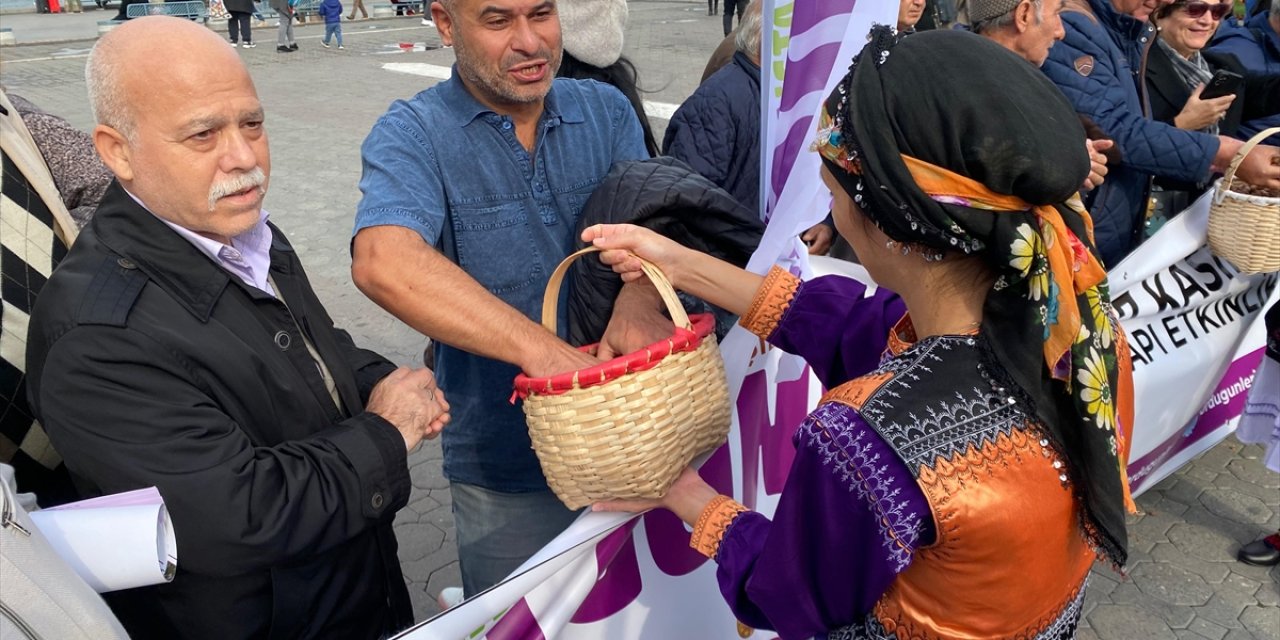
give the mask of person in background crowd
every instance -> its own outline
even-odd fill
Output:
[[[1262,463],[1271,471],[1280,473],[1280,304],[1275,304],[1265,313],[1266,341],[1265,355],[1255,376],[1237,432],[1237,437],[1241,442],[1265,445]],[[1280,563],[1280,531],[1243,546],[1237,553],[1238,559],[1244,563],[1261,566],[1274,566]]]
[[[1241,26],[1228,28],[1224,26],[1214,38],[1210,51],[1233,55],[1248,70],[1254,73],[1280,74],[1280,0],[1270,0],[1269,4],[1264,0],[1259,0],[1252,14]]]
[[[352,10],[350,14],[347,18],[349,20],[355,20],[355,15],[357,10],[361,13],[362,19],[367,19],[369,17],[364,5],[363,0],[352,0]]]
[[[95,119],[94,145],[116,177],[92,219],[40,293],[31,316],[26,356],[30,405],[85,498],[156,486],[172,519],[180,560],[173,582],[106,594],[132,638],[383,638],[412,623],[411,605],[398,562],[392,520],[410,496],[407,452],[443,429],[449,409],[429,370],[399,369],[379,355],[357,348],[332,322],[313,291],[295,251],[261,208],[271,168],[263,110],[245,65],[217,34],[186,19],[155,16],[130,21],[100,38],[86,61],[86,80]]]
[[[1042,66],[1054,44],[1065,36],[1061,16],[1064,0],[971,0],[967,13],[973,17],[972,31],[992,40],[1038,67]],[[1085,143],[1091,159],[1091,171],[1083,186],[1083,190],[1091,190],[1102,183],[1107,172],[1105,152],[1115,146],[1111,140],[1086,138]],[[1090,133],[1086,126],[1086,136]]]
[[[1231,6],[1229,0],[1193,0],[1189,2],[1179,1],[1161,8],[1152,16],[1160,35],[1148,61],[1146,83],[1151,102],[1152,117],[1182,129],[1236,137],[1242,121],[1271,117],[1280,123],[1280,73],[1267,75],[1251,72],[1232,55],[1210,50],[1202,51]],[[1234,93],[1217,98],[1200,99],[1201,92],[1217,70],[1230,71],[1244,77],[1244,82]]]
[[[343,14],[343,9],[340,0],[323,0],[319,7],[319,13],[323,16],[325,24],[325,32],[322,41],[322,46],[329,49],[331,38],[336,39],[337,49],[344,49],[342,35],[341,19]]]
[[[627,98],[635,111],[643,131],[645,146],[651,157],[658,155],[659,150],[640,95],[637,72],[633,63],[622,54],[628,10],[626,0],[559,0],[557,6],[563,33],[563,56],[557,77],[596,80],[615,87]]]
[[[1154,27],[1145,23],[1150,14],[1167,0],[1069,0],[1063,16],[1065,39],[1051,48],[1042,70],[1061,89],[1079,113],[1093,120],[1116,144],[1121,162],[1110,165],[1106,183],[1088,194],[1087,206],[1094,221],[1097,244],[1105,265],[1114,266],[1145,238],[1150,182],[1152,176],[1194,183],[1204,181],[1213,173],[1223,172],[1243,143],[1233,138],[1183,130],[1149,118],[1133,76],[1145,68],[1150,40],[1155,37]],[[1280,149],[1261,145],[1243,161],[1238,173],[1242,180],[1268,188],[1280,188],[1280,164],[1272,164]]]
[[[277,52],[284,53],[296,51],[298,47],[294,35],[294,20],[296,15],[293,3],[289,0],[270,0],[270,6],[278,13],[279,21],[277,36]]]
[[[744,12],[749,0],[724,0],[723,29],[724,35],[727,36],[734,30],[734,16],[736,12],[739,24],[741,24],[743,18]]]
[[[899,31],[905,33],[914,31],[916,24],[924,14],[926,1],[924,0],[899,0],[899,9],[896,26]]]
[[[707,15],[712,16],[716,15],[718,11],[718,0],[707,0],[708,10]]]
[[[538,0],[443,0],[430,7],[443,44],[455,48],[456,66],[451,78],[391,107],[375,124],[362,147],[363,172],[352,247],[352,278],[364,294],[433,341],[442,388],[449,393],[454,421],[444,438],[444,475],[449,479],[464,594],[469,597],[499,582],[577,518],[548,488],[530,441],[521,410],[508,401],[515,376],[522,370],[535,377],[577,370],[599,362],[538,325],[544,288],[554,268],[570,251],[583,204],[616,161],[646,159],[642,128],[629,101],[616,89],[603,83],[554,78],[562,56],[560,23],[555,4]],[[625,353],[671,335],[671,322],[661,315],[656,289],[634,284],[623,288],[601,346],[603,354]],[[445,606],[459,600],[453,587],[437,598]]]
[[[1258,0],[1253,7],[1251,16],[1242,25],[1236,26],[1221,25],[1208,52],[1218,55],[1226,54],[1235,58],[1248,74],[1273,76],[1280,75],[1280,0]],[[1280,115],[1272,115],[1241,122],[1234,136],[1241,139],[1247,139],[1259,132],[1268,128],[1280,126]],[[1280,146],[1280,136],[1273,136],[1265,141],[1270,144]]]
[[[685,470],[662,500],[599,503],[595,509],[637,512],[663,506],[693,527],[691,546],[716,561],[718,586],[737,619],[754,628],[774,629],[783,638],[1070,638],[1080,619],[1088,574],[1098,556],[1121,568],[1127,557],[1125,510],[1132,507],[1124,471],[1132,425],[1132,383],[1128,345],[1108,302],[1105,270],[1098,260],[1076,191],[1089,169],[1080,122],[1066,99],[1033,67],[987,39],[956,31],[933,31],[902,37],[880,26],[823,107],[815,147],[823,159],[822,178],[833,194],[835,222],[881,288],[868,298],[864,285],[852,279],[828,277],[802,282],[776,265],[764,278],[732,267],[634,226],[597,226],[583,234],[624,279],[639,277],[637,255],[657,264],[679,288],[743,315],[742,324],[784,350],[804,356],[829,392],[795,433],[796,454],[772,521],[717,493],[694,470]]]
[[[1280,123],[1280,74],[1260,75],[1249,72],[1232,55],[1202,50],[1230,9],[1230,0],[1193,0],[1189,2],[1180,1],[1160,8],[1152,16],[1160,34],[1149,55],[1145,80],[1152,118],[1185,130],[1241,138],[1241,122],[1249,120]],[[1156,176],[1153,186],[1152,197],[1155,207],[1150,216],[1148,229],[1155,231],[1169,218],[1184,210],[1211,186],[1209,178],[1199,182],[1178,181]],[[1243,77],[1244,81],[1232,94],[1201,100],[1201,93],[1217,70],[1231,71]]]
[[[762,1],[752,0],[735,34],[736,51],[730,63],[707,79],[677,110],[668,124],[663,141],[663,154],[679,159],[726,191],[763,218],[760,200],[760,124],[761,106],[760,97],[762,38]],[[819,223],[801,235],[811,254],[824,255],[831,247],[835,232],[829,224]]]
[[[257,11],[253,0],[224,0],[223,5],[229,14],[228,23],[228,32],[230,44],[234,47],[239,42],[244,49],[253,48],[257,45],[253,42],[250,19]]]

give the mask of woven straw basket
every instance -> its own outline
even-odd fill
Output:
[[[1209,216],[1209,244],[1213,253],[1228,260],[1244,273],[1258,273],[1280,271],[1280,198],[1244,194],[1232,190],[1235,173],[1245,156],[1263,139],[1280,132],[1280,126],[1261,131],[1241,147],[1226,173],[1216,186]]]
[[[574,510],[602,500],[656,498],[663,496],[682,470],[699,454],[725,442],[731,422],[726,378],[714,335],[714,320],[709,313],[689,319],[667,278],[654,265],[644,262],[644,271],[661,294],[676,327],[671,338],[594,367],[547,378],[532,378],[522,375],[516,378],[516,394],[521,396],[532,443],[550,487],[566,506]],[[589,247],[566,258],[551,276],[543,299],[542,325],[555,333],[559,290],[564,276],[573,260],[597,250]]]

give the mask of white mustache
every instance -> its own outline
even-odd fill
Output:
[[[208,201],[210,212],[215,209],[217,201],[223,197],[243,191],[247,189],[257,187],[260,193],[265,193],[262,187],[266,179],[264,172],[258,167],[254,168],[222,182],[216,183],[210,189]]]

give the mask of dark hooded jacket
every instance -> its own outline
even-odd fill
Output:
[[[663,157],[649,160],[616,163],[583,206],[578,232],[596,224],[631,223],[651,229],[684,245],[720,258],[738,266],[745,266],[760,241],[765,227],[755,213],[687,165],[675,158]],[[581,260],[570,270],[569,321],[569,341],[576,346],[598,342],[608,323],[615,299],[622,285],[618,276],[598,260]],[[721,335],[732,325],[732,317],[722,312],[717,314],[717,333]],[[706,310],[686,303],[694,311]]]

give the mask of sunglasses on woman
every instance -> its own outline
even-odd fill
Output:
[[[1187,16],[1193,19],[1198,19],[1208,12],[1214,20],[1221,21],[1232,7],[1227,3],[1212,4],[1202,1],[1196,0],[1189,2],[1183,3],[1174,6],[1179,6],[1185,11]]]

